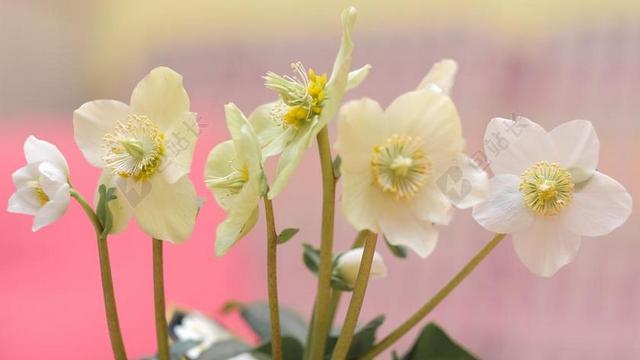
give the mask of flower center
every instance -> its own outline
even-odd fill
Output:
[[[225,189],[229,190],[234,193],[238,193],[249,179],[248,168],[245,164],[241,169],[235,169],[229,174],[225,176],[221,177],[210,177],[205,179],[205,183],[212,188]]]
[[[271,115],[285,127],[291,126],[298,127],[321,113],[325,97],[325,88],[327,81],[327,74],[317,75],[311,67],[307,72],[300,62],[291,64],[295,76],[282,76],[269,71],[264,78],[266,87],[279,93],[283,106],[276,106]]]
[[[395,194],[397,199],[409,199],[413,197],[427,181],[429,177],[431,168],[431,162],[422,149],[423,141],[418,137],[414,137],[403,135],[394,135],[387,139],[384,144],[374,147],[372,156],[371,165],[374,178],[383,191]]]
[[[523,172],[521,176],[522,181],[519,187],[523,199],[526,205],[538,215],[549,216],[557,214],[570,203],[573,194],[574,184],[568,170],[555,163],[549,163],[543,161],[535,164]]]
[[[40,180],[31,180],[27,182],[27,186],[33,190],[36,197],[41,206],[43,206],[50,201],[50,199],[43,189],[39,181]]]
[[[154,174],[160,165],[165,150],[164,143],[164,135],[152,121],[145,115],[130,114],[126,122],[117,122],[113,132],[106,134],[103,139],[104,141],[103,146],[105,150],[105,154],[103,158],[108,167],[112,169],[114,173],[124,177],[130,177],[136,180],[141,180],[149,177]]]

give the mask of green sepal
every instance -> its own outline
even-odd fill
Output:
[[[101,184],[98,189],[99,197],[98,203],[96,207],[96,215],[100,224],[102,228],[101,236],[103,237],[110,233],[113,224],[113,216],[108,206],[109,201],[115,200],[117,197],[115,194],[116,188],[114,187],[107,188],[104,184]]]
[[[399,258],[405,259],[408,255],[406,247],[398,245],[394,245],[389,242],[386,237],[384,237],[385,243],[393,255]]]

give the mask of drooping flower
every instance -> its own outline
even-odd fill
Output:
[[[459,118],[454,104],[445,93],[451,86],[455,72],[455,62],[445,61],[437,64],[421,83],[418,90],[401,95],[384,111],[376,101],[366,98],[345,104],[339,113],[337,152],[341,156],[342,190],[341,205],[346,218],[358,230],[367,230],[384,234],[390,244],[407,246],[423,257],[429,256],[438,240],[435,225],[447,225],[451,218],[452,204],[459,208],[466,208],[475,205],[485,197],[487,189],[487,175],[472,159],[463,154],[464,142]]]
[[[67,162],[63,155],[56,146],[48,142],[38,139],[34,136],[29,136],[24,143],[24,152],[27,164],[13,173],[12,178],[17,191],[9,198],[7,211],[15,213],[35,216],[32,228],[34,232],[56,221],[66,212],[70,198],[70,187],[68,181],[69,172]]]
[[[336,270],[342,280],[346,282],[349,286],[354,287],[359,270],[364,250],[364,248],[360,247],[345,252],[339,255],[336,264]],[[374,254],[370,272],[370,279],[382,278],[387,275],[387,269],[385,264],[381,255],[376,251]]]
[[[167,67],[157,67],[138,83],[131,96],[130,105],[114,100],[98,100],[85,103],[74,112],[74,131],[76,143],[87,160],[93,165],[104,169],[99,183],[116,188],[117,199],[108,203],[113,215],[112,233],[125,229],[131,217],[135,216],[142,229],[151,237],[177,243],[184,241],[192,232],[198,207],[196,192],[188,176],[196,140],[199,132],[196,115],[189,110],[190,102],[182,83],[182,76]]]
[[[534,273],[541,276],[550,276],[575,258],[580,246],[582,236],[602,236],[622,225],[630,215],[633,201],[623,186],[613,179],[596,170],[599,151],[599,141],[591,122],[583,120],[575,120],[560,125],[548,132],[537,124],[523,117],[514,120],[496,118],[491,120],[485,134],[485,152],[495,176],[490,180],[490,193],[486,202],[474,207],[473,215],[477,222],[490,231],[512,234],[514,247],[522,262]]]
[[[258,218],[258,206],[260,199],[266,191],[266,180],[264,175],[261,149],[257,136],[252,127],[242,112],[233,104],[227,104],[225,108],[226,120],[232,139],[224,142],[213,148],[208,157],[205,169],[205,182],[212,192],[217,202],[227,213],[227,218],[219,224],[216,233],[216,254],[220,256],[225,254],[231,246],[250,231],[256,223]]]
[[[269,198],[273,198],[281,192],[301,160],[305,150],[309,147],[320,130],[326,126],[335,115],[341,103],[345,92],[359,85],[367,76],[370,66],[367,65],[350,73],[353,46],[351,34],[356,18],[356,10],[352,6],[342,12],[343,33],[340,48],[336,58],[331,76],[317,74],[313,69],[306,69],[298,62],[291,65],[295,76],[282,76],[269,71],[264,78],[266,87],[279,93],[279,101],[261,105],[250,115],[249,119],[259,137],[265,157],[281,154],[278,163],[276,173],[269,192]]]

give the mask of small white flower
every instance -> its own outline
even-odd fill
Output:
[[[336,268],[341,278],[352,287],[354,286],[356,280],[364,250],[361,246],[358,248],[349,250],[339,256],[337,261]],[[381,255],[376,251],[374,254],[370,272],[370,279],[382,278],[387,275],[387,269],[385,264]]]
[[[516,121],[499,118],[491,119],[485,134],[485,151],[495,176],[490,181],[490,193],[486,202],[473,208],[473,217],[486,229],[499,233],[512,233],[515,250],[522,261],[532,272],[541,276],[550,276],[575,258],[580,246],[582,236],[602,236],[622,225],[631,213],[632,199],[623,186],[611,178],[596,170],[599,151],[599,141],[591,123],[584,120],[575,120],[560,125],[548,132],[537,124],[520,116]]]
[[[99,182],[117,189],[117,199],[109,202],[113,217],[112,232],[116,233],[126,228],[131,216],[135,216],[142,229],[150,236],[175,243],[183,242],[192,232],[198,207],[195,189],[188,177],[195,145],[199,131],[195,114],[189,111],[190,102],[182,83],[182,76],[167,67],[157,67],[138,83],[131,96],[130,105],[114,100],[98,100],[85,103],[74,112],[74,133],[76,143],[87,160],[93,165],[104,169]]]
[[[346,218],[358,230],[368,230],[384,234],[391,244],[407,246],[424,258],[431,253],[437,243],[437,231],[434,225],[447,225],[451,218],[452,204],[460,208],[468,208],[483,200],[487,191],[487,174],[462,152],[464,147],[460,121],[454,104],[445,93],[451,86],[456,67],[453,61],[444,61],[435,66],[425,78],[417,90],[401,95],[384,111],[377,102],[366,98],[345,104],[340,111],[336,149],[342,160],[341,168],[343,189],[341,203]]]
[[[199,342],[199,344],[188,350],[186,354],[190,359],[196,359],[204,352],[210,348],[216,343],[222,341],[234,338],[226,329],[216,322],[198,312],[191,312],[183,316],[180,322],[173,327],[173,331],[178,340],[184,341],[191,340]]]
[[[27,164],[13,173],[12,178],[17,191],[9,198],[7,211],[14,213],[30,215],[34,216],[33,232],[56,221],[65,213],[70,199],[70,187],[68,183],[68,166],[65,158],[56,146],[30,135],[24,143],[24,152]]]

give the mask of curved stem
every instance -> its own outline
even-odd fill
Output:
[[[320,360],[324,358],[324,354],[327,337],[329,330],[329,323],[330,281],[332,269],[332,257],[334,222],[335,192],[335,183],[329,139],[327,127],[326,126],[317,134],[317,140],[322,173],[323,195],[322,221],[320,255],[320,263],[318,275],[318,280],[315,311],[313,319],[310,355],[310,360]]]
[[[368,231],[364,244],[363,253],[350,302],[343,326],[338,339],[331,359],[336,360],[346,359],[352,341],[353,335],[362,306],[369,280],[371,268],[376,246],[377,234]]]
[[[107,241],[107,237],[102,235],[102,227],[93,209],[80,193],[73,189],[69,193],[81,206],[94,227],[96,235],[99,257],[105,311],[112,350],[116,360],[126,360],[127,358],[120,328],[112,278],[110,261]]]
[[[153,258],[153,272],[154,294],[154,303],[155,317],[156,335],[158,351],[158,358],[161,360],[170,360],[170,356],[168,342],[168,338],[167,323],[165,311],[164,277],[163,272],[163,241],[158,239],[152,238]]]
[[[268,288],[268,300],[270,312],[271,326],[271,339],[272,359],[277,360],[281,360],[283,355],[282,350],[282,342],[280,328],[279,305],[278,300],[277,277],[277,234],[275,224],[274,214],[271,200],[264,196],[265,213],[267,230],[267,266]]]
[[[394,343],[409,331],[425,317],[461,283],[484,259],[504,238],[506,234],[496,234],[492,240],[488,243],[431,299],[421,307],[418,311],[360,358],[359,360],[372,359]]]

